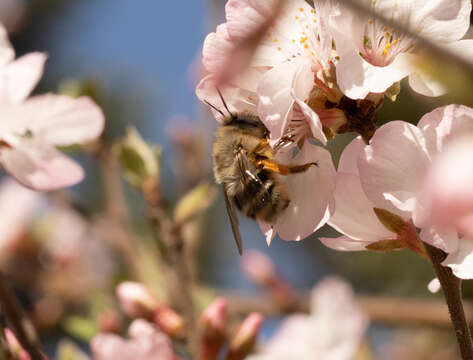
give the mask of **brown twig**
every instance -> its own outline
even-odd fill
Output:
[[[426,249],[433,265],[437,276],[442,287],[443,291],[450,315],[451,321],[453,325],[463,360],[473,360],[473,345],[471,337],[470,329],[467,322],[462,302],[461,289],[461,280],[455,276],[450,268],[441,265],[446,256],[446,254],[441,250],[428,244],[425,244]]]
[[[21,306],[8,286],[2,273],[0,273],[0,303],[3,311],[13,332],[24,349],[30,356],[32,360],[44,360],[48,358],[42,353],[38,337],[32,324],[24,312]]]
[[[443,327],[451,326],[451,322],[447,306],[442,300],[434,299],[411,299],[383,296],[374,296],[364,295],[362,296],[357,296],[356,300],[373,322],[394,325],[425,325]],[[220,291],[216,290],[217,295],[227,298],[229,311],[237,315],[245,315],[254,311],[259,312],[266,316],[275,316],[284,315],[295,312],[309,313],[310,298],[308,293],[298,293],[296,306],[290,309],[281,308],[277,302],[271,296],[263,294],[253,295],[236,292]],[[469,324],[473,326],[473,303],[467,301],[464,305],[466,312],[466,318]]]

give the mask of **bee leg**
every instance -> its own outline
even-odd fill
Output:
[[[318,163],[315,162],[292,166],[290,166],[279,164],[270,160],[265,159],[257,162],[257,164],[265,170],[271,171],[283,175],[288,175],[294,173],[298,173],[303,172],[310,168],[313,165],[318,167]]]

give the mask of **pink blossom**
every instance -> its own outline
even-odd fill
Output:
[[[250,356],[247,360],[281,360],[291,359],[310,360],[314,359],[335,360],[350,360],[354,358],[361,343],[369,321],[355,302],[353,291],[347,283],[337,278],[327,278],[317,285],[312,292],[311,311],[310,315],[300,314],[289,315],[284,321],[276,333],[262,349],[260,354]]]
[[[401,121],[389,122],[378,129],[368,145],[363,147],[357,139],[346,151],[345,160],[349,160],[350,165],[345,168],[343,158],[340,166],[335,195],[337,210],[331,221],[335,228],[345,234],[347,238],[337,239],[331,245],[329,239],[324,239],[324,243],[332,247],[339,247],[346,246],[346,249],[359,249],[367,242],[389,238],[389,231],[383,229],[369,210],[375,208],[384,209],[401,218],[407,223],[420,229],[420,237],[423,241],[441,249],[449,254],[443,264],[450,267],[459,278],[473,278],[473,242],[463,237],[455,228],[440,227],[430,221],[429,202],[424,193],[424,184],[431,162],[458,138],[473,132],[473,109],[459,105],[450,105],[438,108],[422,117],[417,126]],[[359,178],[352,178],[351,185],[345,172],[349,171],[356,173],[357,167],[359,172]],[[350,215],[359,222],[350,221]],[[358,212],[364,216],[355,215]],[[353,247],[353,241],[358,243]],[[336,241],[341,241],[341,246]]]
[[[415,63],[419,63],[420,52],[416,40],[373,19],[368,15],[356,13],[348,7],[340,6],[338,14],[332,13],[329,23],[339,58],[336,68],[338,85],[345,95],[354,99],[364,99],[370,92],[382,93],[394,83],[409,75],[409,83],[413,90],[427,96],[439,96],[445,92],[444,88],[427,74],[416,68]],[[441,0],[437,1],[421,0],[395,1],[385,0],[367,1],[362,2],[389,19],[408,27],[420,35],[463,55],[470,58],[473,51],[473,40],[459,40],[465,35],[470,23],[471,2],[467,0]]]
[[[431,217],[431,221],[438,226],[443,227],[452,227],[457,229],[461,233],[468,236],[473,240],[473,191],[472,187],[473,181],[473,134],[468,134],[457,139],[446,146],[444,150],[435,157],[427,175],[424,192],[424,196],[429,206],[428,211]]]
[[[176,358],[173,352],[171,343],[168,337],[156,327],[144,320],[136,320],[129,326],[129,339],[125,339],[115,334],[98,334],[92,339],[90,345],[94,360],[133,360],[137,359],[144,360],[175,360]]]
[[[80,181],[84,175],[82,168],[55,148],[55,146],[64,146],[92,141],[100,135],[104,126],[104,117],[101,109],[88,98],[84,97],[74,99],[64,96],[49,94],[27,98],[30,93],[36,85],[42,75],[46,55],[39,53],[31,53],[14,60],[14,52],[8,42],[4,29],[0,27],[0,117],[4,120],[0,129],[1,155],[1,161],[6,170],[21,183],[28,187],[45,191],[72,185]]]
[[[119,284],[116,289],[116,294],[122,310],[131,318],[143,317],[147,317],[155,311],[159,305],[158,301],[156,298],[146,286],[140,283],[130,281],[126,281]]]

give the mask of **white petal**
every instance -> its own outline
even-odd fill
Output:
[[[65,96],[48,94],[29,98],[24,104],[20,105],[20,111],[25,118],[26,128],[32,131],[34,135],[41,137],[43,141],[59,146],[65,146],[92,141],[99,137],[104,128],[105,120],[102,110],[89,97],[83,97],[75,99]]]
[[[471,0],[415,0],[410,8],[411,12],[411,17],[410,22],[414,29],[422,35],[439,42],[451,42],[462,38],[468,29],[470,24]]]
[[[366,196],[361,186],[360,179],[355,175],[344,173],[338,173],[336,179],[336,186],[334,195],[335,199],[335,212],[328,222],[333,228],[352,239],[368,242],[373,242],[385,239],[392,239],[396,237],[394,233],[389,231],[380,223],[373,210],[374,205]]]
[[[17,103],[25,100],[37,84],[42,76],[46,59],[46,55],[42,53],[31,53],[21,57],[5,66],[5,68],[0,73],[0,88],[11,102]]]
[[[432,293],[437,293],[441,288],[440,282],[439,282],[438,278],[434,278],[429,282],[428,287],[427,285],[429,291]]]
[[[15,146],[15,149],[2,150],[2,162],[6,170],[20,182],[25,186],[36,190],[47,191],[69,186],[73,185],[81,181],[84,177],[84,173],[81,167],[75,162],[65,156],[54,148],[31,140],[25,140]]]
[[[397,55],[395,60],[390,64],[386,66],[374,66],[363,59],[354,47],[351,52],[347,52],[344,56],[340,56],[340,59],[336,66],[337,82],[342,92],[348,97],[355,99],[364,99],[370,92],[377,93],[381,93],[387,90],[391,85],[409,75],[412,70],[412,66],[410,62],[412,57],[408,54],[403,54]]]
[[[418,72],[409,74],[409,84],[412,89],[416,92],[425,96],[434,97],[440,96],[446,93],[447,89],[441,83],[437,81],[426,73]]]
[[[291,92],[295,77],[308,76],[313,78],[313,74],[310,69],[310,62],[301,60],[288,62],[283,63],[266,72],[260,82],[257,91],[259,97],[258,110],[258,114],[261,120],[270,132],[270,137],[277,140],[282,136],[286,127],[293,108],[294,102]],[[298,97],[303,96],[302,91],[307,89],[305,82],[298,90]],[[308,97],[310,89],[305,96]]]
[[[446,228],[427,227],[422,229],[419,235],[423,242],[425,242],[444,251],[448,253],[456,252],[458,248],[459,240],[456,230],[451,228],[450,229]]]
[[[394,121],[386,124],[377,130],[371,141],[370,145],[366,147],[358,162],[363,190],[369,199],[374,203],[376,207],[385,209],[406,218],[410,218],[410,213],[415,209],[417,198],[421,188],[422,178],[429,161],[424,136],[418,128],[408,123],[400,121]]]
[[[274,226],[275,229],[282,239],[287,240],[300,240],[308,236],[325,224],[333,211],[333,198],[332,194],[335,186],[335,172],[330,153],[326,150],[318,146],[313,145],[307,141],[306,142],[295,158],[291,160],[281,159],[280,162],[284,164],[291,165],[303,164],[317,161],[318,167],[312,166],[304,172],[289,175],[280,178],[288,184],[289,196],[291,200],[289,206],[279,218]]]
[[[459,278],[464,279],[473,279],[473,240],[469,239],[461,239],[459,243],[458,251],[455,252],[448,255],[446,259],[442,263],[442,265],[450,267],[455,275]]]
[[[0,23],[0,67],[1,67],[7,64],[13,60],[15,56],[15,52],[8,39],[8,34],[4,26]]]
[[[341,236],[337,238],[319,238],[320,241],[326,246],[332,249],[340,251],[361,251],[366,250],[366,246],[370,244],[370,242],[366,242],[353,239],[347,236]]]

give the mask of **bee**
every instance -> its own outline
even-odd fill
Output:
[[[280,175],[287,175],[306,171],[312,165],[318,166],[317,162],[293,166],[288,166],[277,163],[275,159],[276,153],[281,147],[293,140],[291,135],[285,136],[272,148],[269,143],[269,132],[257,116],[249,114],[234,114],[230,112],[222,94],[218,92],[228,115],[209,103],[205,102],[224,117],[223,123],[218,127],[212,149],[214,177],[217,183],[222,185],[226,207],[235,241],[240,255],[242,255],[243,248],[236,209],[246,216],[254,220],[272,223],[280,216],[289,205],[291,201],[286,183],[281,180]]]

